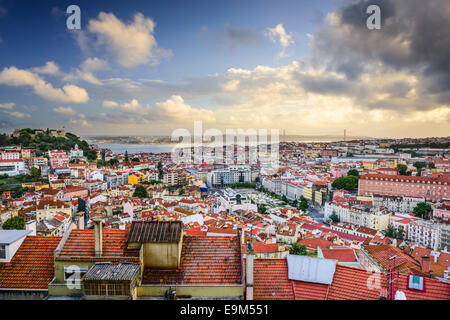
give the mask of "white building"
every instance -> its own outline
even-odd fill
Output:
[[[224,186],[236,183],[243,182],[252,182],[252,171],[248,165],[234,165],[227,168],[218,170],[214,170],[208,173],[207,178],[207,183],[209,187]]]
[[[27,172],[25,168],[25,164],[24,164],[23,160],[17,159],[7,159],[3,160],[0,160],[0,174],[6,174],[10,176],[12,176],[20,174],[26,174]]]
[[[428,248],[436,250],[440,247],[440,237],[441,229],[438,223],[432,221],[422,220],[418,220],[410,222],[408,230],[408,239],[409,241],[417,243],[422,246]]]
[[[253,211],[257,211],[257,206],[249,200],[246,195],[237,192],[230,188],[225,189],[223,195],[219,199],[220,209],[226,211],[233,212],[237,210]]]

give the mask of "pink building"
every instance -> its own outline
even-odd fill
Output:
[[[49,155],[49,159],[50,165],[52,169],[59,169],[68,168],[69,161],[69,157],[67,156],[66,152],[59,150],[50,150],[48,151]]]
[[[447,201],[435,207],[433,211],[433,216],[434,218],[438,218],[444,220],[450,220],[450,201]]]
[[[368,174],[360,177],[359,182],[358,193],[361,195],[370,195],[374,194],[407,197],[422,197],[429,201],[440,201],[444,198],[450,198],[450,175],[446,174],[441,174],[430,177],[404,176],[398,175],[397,176],[378,174]]]
[[[67,199],[80,198],[85,198],[87,197],[89,192],[87,188],[80,187],[76,186],[70,186],[62,190],[63,194],[63,198]]]

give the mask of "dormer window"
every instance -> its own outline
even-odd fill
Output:
[[[0,244],[0,259],[6,259],[6,245],[2,244]]]
[[[409,275],[408,286],[409,289],[415,290],[424,291],[424,278],[419,276]]]

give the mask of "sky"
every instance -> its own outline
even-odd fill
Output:
[[[288,134],[311,135],[342,135],[345,128],[348,135],[392,138],[450,136],[450,2],[446,0],[300,0],[128,1],[52,1],[0,0],[0,132],[10,132],[15,128],[63,128],[81,135],[170,135],[175,129],[184,128],[192,130],[194,121],[202,121],[203,128],[230,129],[282,129]],[[374,4],[381,8],[381,30],[369,30],[366,25],[368,6]],[[79,5],[81,12],[81,30],[69,30],[66,25],[68,6]]]

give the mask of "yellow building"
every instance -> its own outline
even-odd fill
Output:
[[[308,200],[312,200],[313,196],[313,191],[312,187],[304,187],[303,190],[303,196]]]
[[[54,189],[61,189],[65,188],[65,184],[63,180],[54,180],[56,181],[51,181],[50,183],[50,187]]]
[[[43,220],[46,220],[60,212],[67,214],[72,216],[72,209],[69,205],[62,201],[58,200],[45,200],[38,203],[36,210],[36,221],[39,222]]]
[[[145,180],[145,176],[141,173],[140,172],[133,174],[129,175],[128,180],[128,184],[142,184]]]

